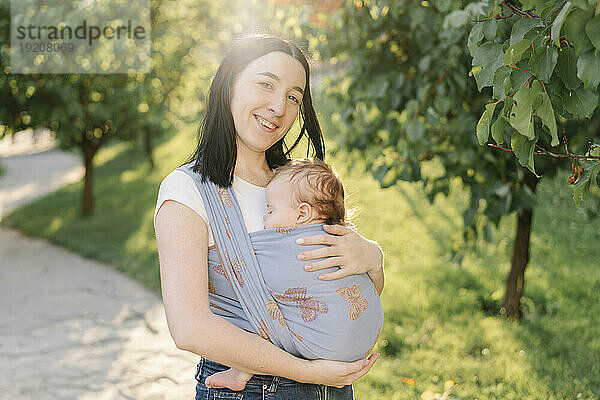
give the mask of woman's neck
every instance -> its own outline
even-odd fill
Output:
[[[272,171],[269,167],[264,153],[260,154],[247,154],[250,152],[244,152],[243,155],[238,151],[234,173],[238,177],[255,185],[265,187],[269,181],[272,175]]]

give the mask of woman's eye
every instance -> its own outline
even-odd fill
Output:
[[[272,88],[272,85],[270,83],[266,82],[259,82],[259,86],[260,85],[266,88],[270,88],[268,89]]]
[[[300,104],[300,102],[296,96],[291,95],[287,97],[292,100],[294,103],[299,104]]]

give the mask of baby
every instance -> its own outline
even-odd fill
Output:
[[[267,213],[263,216],[265,229],[276,228],[280,229],[291,228],[303,225],[322,223],[329,224],[345,224],[346,212],[344,204],[344,190],[340,179],[330,166],[319,160],[303,159],[298,159],[276,169],[266,189],[265,196],[267,208]],[[207,378],[205,382],[207,387],[220,388],[227,388],[238,391],[243,389],[253,374],[232,368],[228,370],[216,373]]]

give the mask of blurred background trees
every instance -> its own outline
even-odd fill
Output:
[[[326,1],[287,0],[270,2],[229,0],[224,2],[151,0],[152,66],[150,74],[52,74],[12,75],[9,68],[9,0],[1,0],[0,27],[0,137],[26,128],[52,130],[61,148],[78,148],[86,166],[81,209],[85,215],[93,212],[93,160],[99,149],[113,139],[137,143],[153,167],[153,141],[200,118],[212,73],[234,37],[261,30],[291,38],[312,51],[315,59],[336,75],[326,83],[328,96],[335,101],[333,118],[344,133],[336,136],[339,145],[365,161],[367,170],[386,188],[400,181],[420,181],[431,202],[439,194],[448,195],[451,181],[458,177],[469,192],[469,201],[463,215],[465,230],[452,239],[459,262],[467,249],[460,244],[481,235],[491,240],[502,217],[515,214],[517,221],[512,258],[502,313],[517,318],[527,264],[536,188],[541,177],[553,177],[559,168],[569,168],[571,160],[535,156],[536,146],[558,152],[557,141],[564,127],[570,150],[582,155],[598,150],[588,144],[598,136],[598,75],[597,6],[593,1],[555,2],[529,0],[520,2],[439,0],[427,1],[382,0]],[[599,162],[581,160],[572,164],[577,201],[587,200],[589,213],[597,215],[600,203],[594,195]],[[510,148],[492,149],[484,145],[491,135],[498,147],[509,142]]]
[[[339,145],[353,151],[356,157],[365,158],[368,171],[386,188],[400,181],[420,181],[431,202],[439,194],[448,195],[451,180],[458,177],[469,192],[469,203],[464,212],[464,238],[468,240],[480,233],[490,239],[503,216],[516,214],[517,222],[509,275],[501,313],[514,318],[519,318],[525,268],[529,260],[530,231],[536,202],[536,188],[541,177],[553,177],[559,168],[568,168],[572,161],[550,157],[536,157],[533,174],[533,149],[536,144],[548,149],[557,145],[557,131],[567,130],[571,147],[582,154],[587,151],[588,142],[598,136],[597,90],[579,82],[575,57],[569,45],[561,45],[570,58],[568,62],[560,63],[555,73],[547,66],[536,64],[537,70],[530,70],[530,58],[541,59],[548,52],[557,53],[553,43],[543,38],[561,8],[553,2],[544,2],[545,19],[527,19],[511,11],[509,6],[500,1],[465,2],[454,0],[414,1],[391,0],[346,2],[331,18],[331,24],[313,32],[309,42],[330,62],[339,66],[339,74],[329,82],[330,91],[338,106],[335,117],[344,127],[345,134],[338,136]],[[533,88],[541,88],[541,80],[562,79],[556,76],[566,76],[589,95],[585,107],[557,107],[558,119],[549,110],[547,118],[536,103],[537,117],[533,118],[534,108],[521,118],[530,121],[530,138],[509,128],[518,125],[508,113],[515,93],[527,82]],[[490,128],[498,143],[512,143],[512,148],[506,151],[479,146],[476,130],[489,132]],[[497,101],[489,104],[491,95],[497,100],[504,99],[503,117],[492,118]],[[507,47],[514,42],[521,43],[519,58]],[[517,6],[532,8],[539,2],[529,1]],[[545,107],[551,107],[547,94],[541,101]],[[547,132],[552,123],[553,142]],[[536,53],[532,51],[531,41],[536,41]],[[487,135],[480,136],[480,143],[486,143]],[[589,209],[597,214],[597,202]],[[521,103],[512,112],[520,112]],[[466,78],[474,74],[477,80]],[[481,118],[484,108],[488,112]],[[558,102],[551,96],[553,105]]]

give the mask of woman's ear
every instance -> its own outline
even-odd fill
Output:
[[[303,202],[297,206],[298,215],[296,223],[298,224],[302,224],[308,222],[312,219],[313,215],[313,210],[311,205],[305,202]]]

